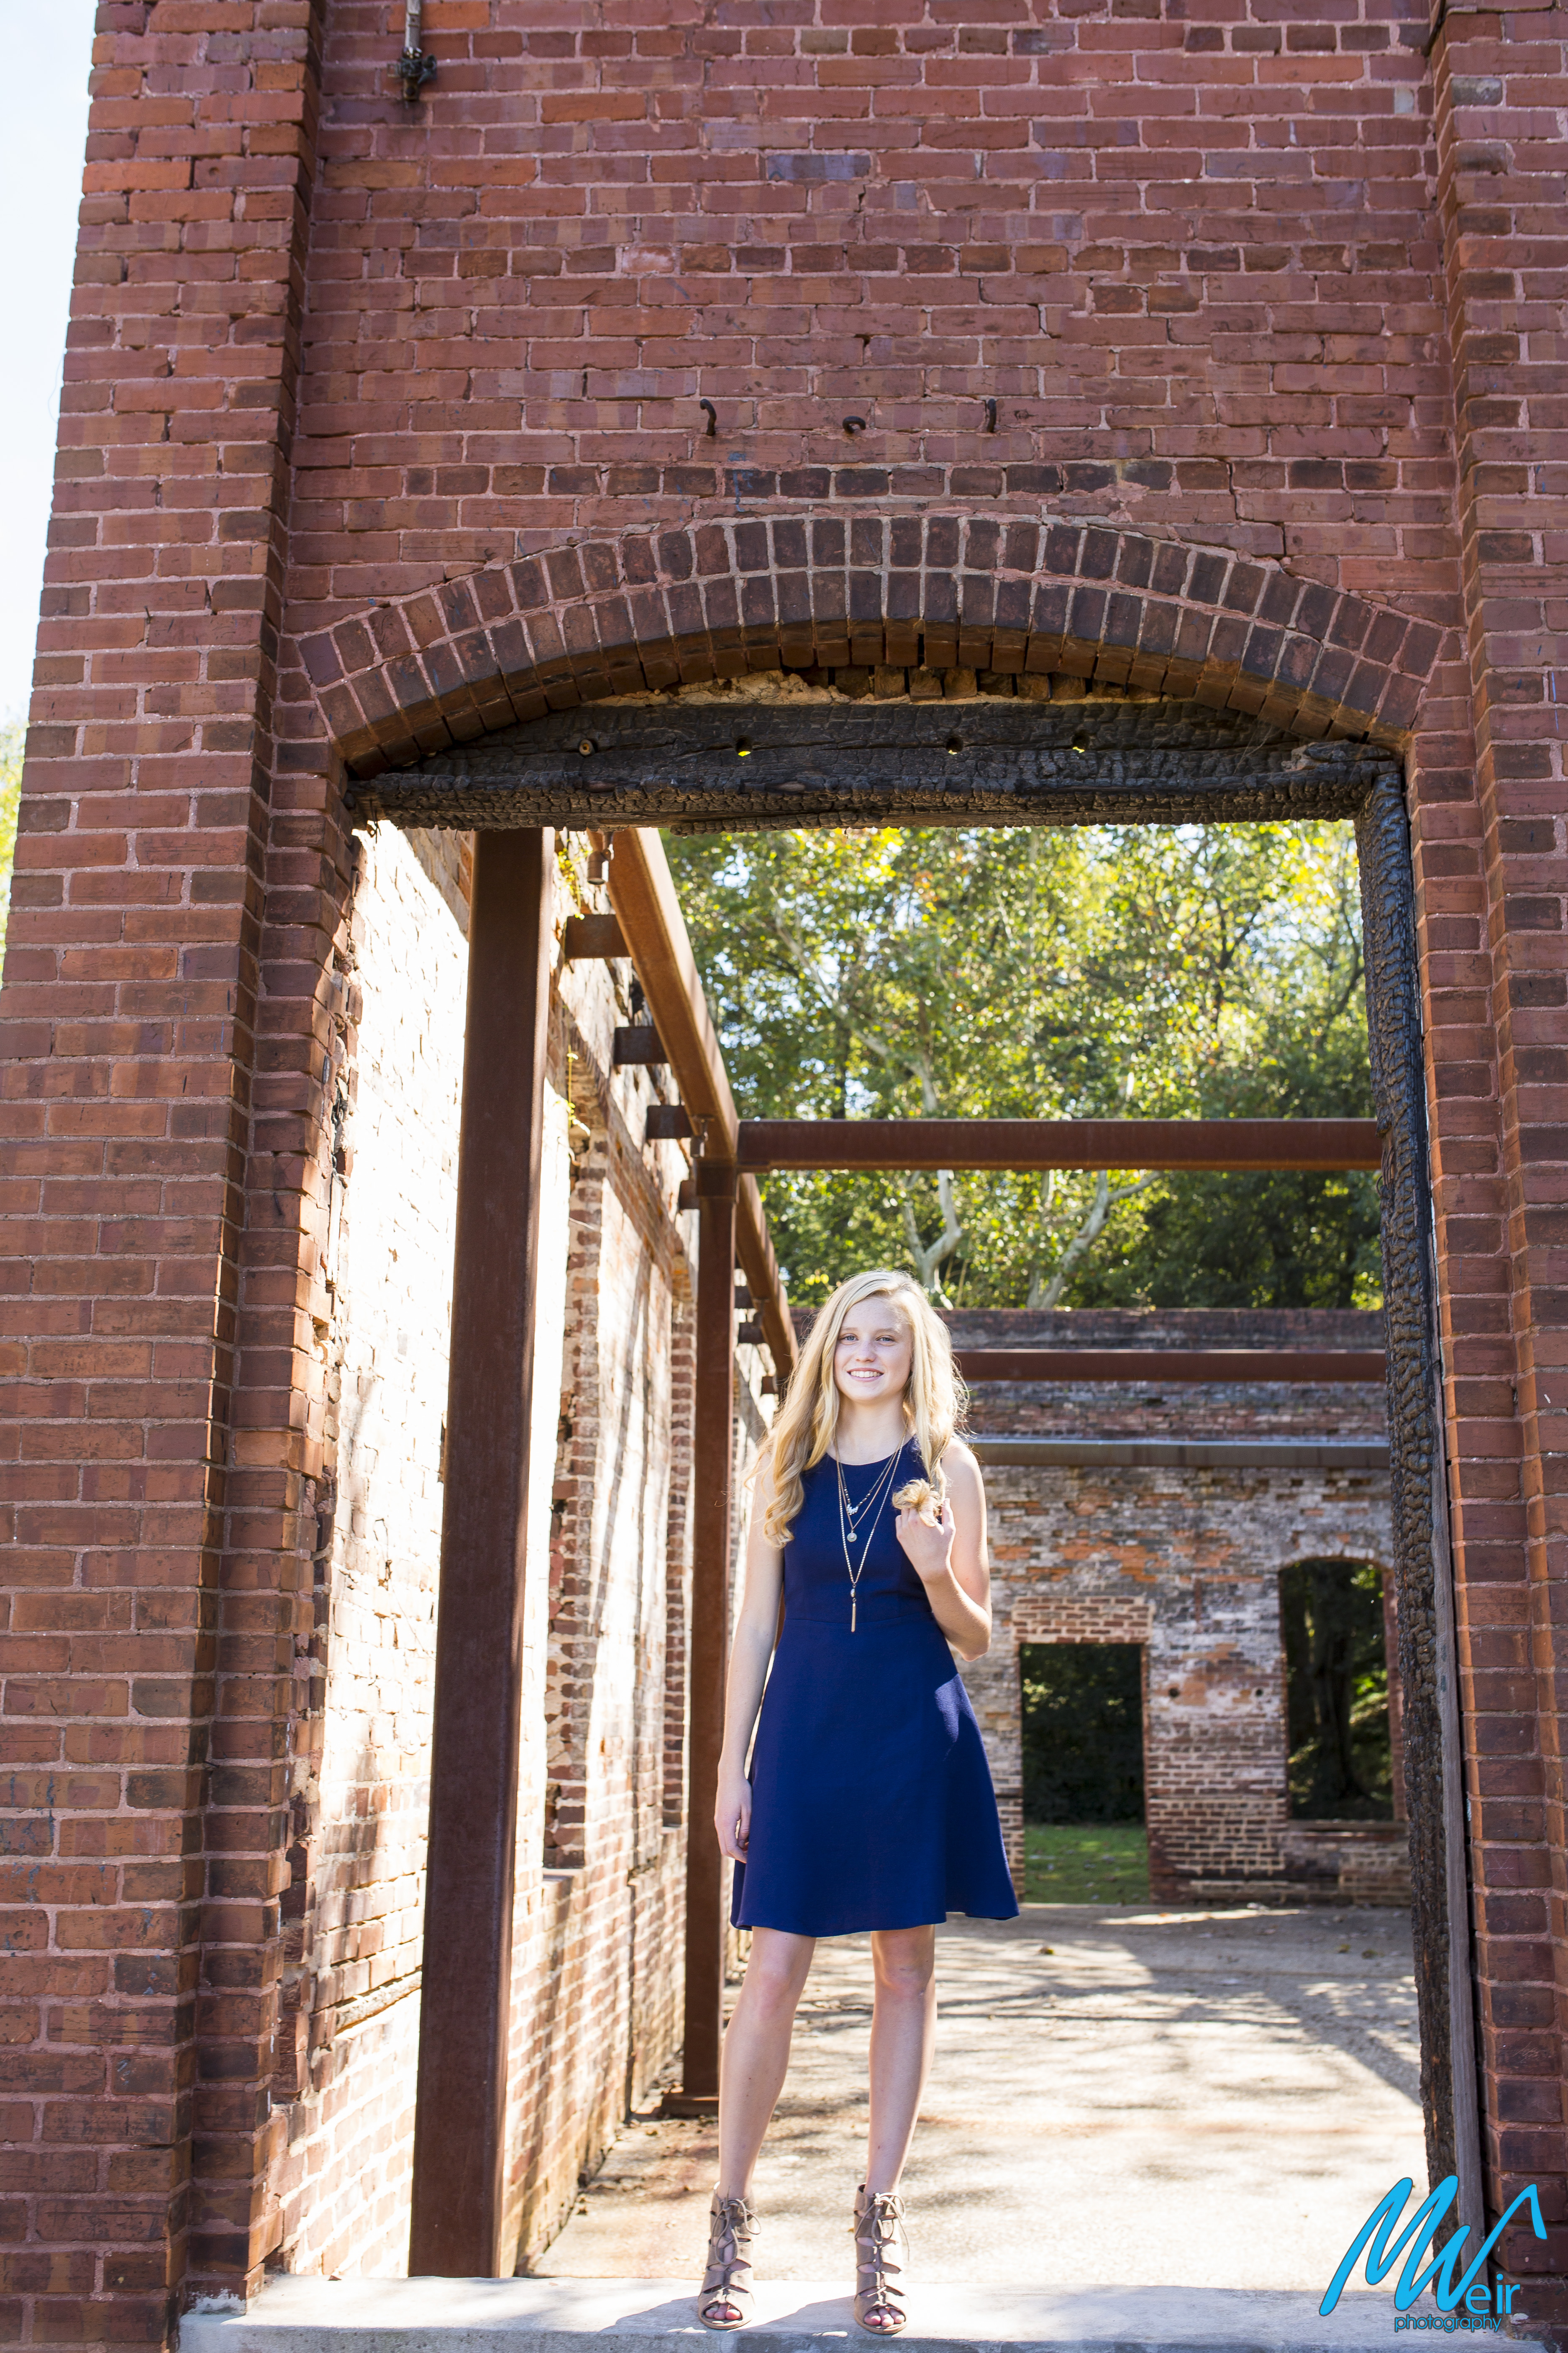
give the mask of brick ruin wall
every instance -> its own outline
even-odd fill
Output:
[[[1372,1560],[1386,1570],[1393,1556],[1387,1468],[991,1461],[985,1462],[995,1625],[991,1652],[963,1671],[990,1754],[1014,1873],[1022,1887],[1023,1841],[1019,1645],[1041,1642],[1135,1642],[1143,1647],[1145,1801],[1152,1893],[1167,1899],[1407,1900],[1408,1874],[1402,1830],[1290,1822],[1287,1780],[1286,1683],[1279,1606],[1279,1572],[1304,1557]],[[1003,1436],[1087,1441],[1084,1451],[1115,1440],[1383,1440],[1386,1416],[1381,1389],[1360,1384],[1166,1383],[987,1383],[971,1391],[969,1422],[977,1440]],[[1381,1345],[1380,1318],[1361,1313],[959,1313],[950,1320],[959,1346],[1368,1347]]]
[[[182,2295],[253,2285],[281,2243],[336,2243],[302,2196],[327,2121],[288,2131],[312,2056],[303,1923],[350,1979],[405,1915],[391,1886],[361,1904],[348,1750],[293,1753],[321,1676],[317,1577],[341,1415],[329,1246],[353,857],[343,754],[385,741],[403,757],[612,690],[813,663],[1023,670],[1211,699],[1306,733],[1373,734],[1403,761],[1412,829],[1463,1698],[1486,2167],[1492,2210],[1538,2181],[1550,2240],[1504,2242],[1504,2266],[1568,2327],[1568,2135],[1558,2062],[1568,1973],[1561,1673],[1564,1596],[1561,1250],[1568,904],[1562,710],[1563,483],[1540,458],[1558,423],[1566,20],[1560,5],[1405,0],[858,0],[579,11],[542,0],[429,0],[438,81],[409,109],[392,77],[402,12],[380,0],[102,0],[51,533],[4,983],[4,1744],[13,1804],[3,2053],[5,2328],[58,2347],[163,2340]],[[374,1567],[331,1519],[345,1628],[369,1660]],[[344,2143],[402,2127],[343,2094]],[[387,1532],[413,1512],[424,1422]],[[402,2034],[412,1996],[361,2033]],[[354,2081],[340,2020],[330,2082]]]
[[[991,1519],[995,1628],[992,1652],[965,1672],[1007,1811],[1017,1867],[1022,1860],[1018,1645],[1047,1642],[1136,1642],[1144,1646],[1145,1800],[1152,1892],[1158,1896],[1310,1897],[1345,1894],[1341,1862],[1361,1886],[1375,1880],[1388,1900],[1408,1899],[1397,1838],[1386,1866],[1370,1851],[1391,1843],[1380,1834],[1345,1834],[1316,1869],[1311,1859],[1326,1842],[1314,1825],[1291,1826],[1287,1792],[1286,1684],[1279,1607],[1279,1571],[1305,1556],[1389,1561],[1387,1475],[1363,1472],[991,1466],[985,1473]]]

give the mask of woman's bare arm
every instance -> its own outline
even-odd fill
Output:
[[[922,1581],[939,1626],[960,1659],[967,1662],[983,1655],[990,1645],[991,1620],[984,1493],[979,1465],[968,1448],[954,1440],[942,1458],[949,1490],[939,1518],[910,1509],[899,1513],[895,1525],[899,1541]]]
[[[719,1767],[715,1825],[722,1853],[737,1861],[745,1861],[751,1814],[751,1788],[745,1776],[745,1764],[775,1640],[783,1577],[782,1553],[766,1537],[763,1523],[773,1495],[770,1464],[763,1463],[756,1474],[748,1536],[743,1595],[733,1638],[727,1684],[724,1734]]]

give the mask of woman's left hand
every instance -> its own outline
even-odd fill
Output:
[[[908,1508],[898,1513],[894,1526],[898,1540],[923,1583],[938,1582],[949,1574],[956,1525],[950,1504],[945,1499],[938,1509],[932,1501],[923,1509]]]

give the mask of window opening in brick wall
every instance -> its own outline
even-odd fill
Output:
[[[1294,1819],[1382,1821],[1394,1820],[1388,1670],[1382,1571],[1374,1562],[1309,1558],[1288,1567],[1280,1576],[1280,1618],[1286,1664],[1289,1805]]]
[[[1149,1892],[1146,1835],[1144,1831],[1143,1645],[1127,1642],[1021,1644],[1019,1650],[1026,1898],[1031,1901],[1081,1902],[1147,1899]]]

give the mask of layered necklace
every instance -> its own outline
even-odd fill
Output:
[[[865,1564],[869,1540],[904,1449],[900,1449],[890,1458],[867,1494],[858,1504],[850,1500],[841,1460],[835,1454],[842,1549],[851,1593],[851,1632],[857,1630],[858,1587]],[[850,1546],[859,1548],[852,1556]]]

